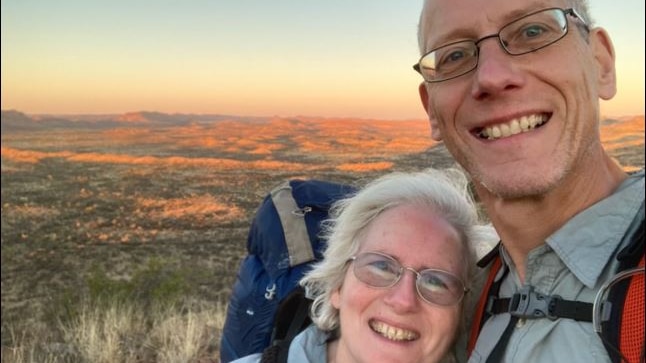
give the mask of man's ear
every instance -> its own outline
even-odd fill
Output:
[[[615,56],[614,48],[611,40],[607,32],[601,28],[594,28],[590,34],[590,40],[592,49],[598,69],[597,70],[597,77],[599,97],[604,100],[608,100],[615,96],[617,90],[616,87],[616,79]]]
[[[431,130],[431,138],[436,141],[442,141],[441,130],[440,132],[439,124],[432,109],[431,108],[431,104],[429,98],[427,87],[425,82],[421,82],[419,86],[419,93],[421,102],[424,109],[428,116]]]

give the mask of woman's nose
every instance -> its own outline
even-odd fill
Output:
[[[401,277],[397,283],[387,290],[384,301],[398,313],[404,313],[412,310],[419,306],[419,300],[416,285],[416,280],[417,276],[416,273],[403,268]]]

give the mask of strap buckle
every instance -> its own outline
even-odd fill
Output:
[[[520,318],[531,319],[543,318],[545,317],[554,320],[558,318],[554,313],[555,307],[560,300],[562,300],[560,296],[556,295],[551,296],[535,292],[533,286],[525,285],[527,286],[522,287],[518,293],[514,294],[510,302],[509,309],[509,313],[513,316]]]
[[[634,268],[625,270],[617,274],[601,286],[595,297],[593,304],[592,321],[594,331],[598,334],[602,334],[602,323],[609,321],[612,308],[612,303],[606,299],[609,291],[612,286],[623,280],[645,272],[645,267],[636,267]]]
[[[265,294],[264,295],[265,299],[269,300],[273,300],[277,293],[277,288],[276,283],[271,284],[273,285],[268,285],[266,288]]]

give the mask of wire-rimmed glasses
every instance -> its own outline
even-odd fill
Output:
[[[437,269],[426,269],[418,271],[410,267],[401,266],[403,265],[393,257],[382,253],[374,252],[365,252],[349,258],[353,263],[353,272],[357,279],[371,287],[384,288],[388,288],[393,286],[399,281],[406,270],[410,271],[416,275],[415,287],[420,297],[425,301],[432,304],[447,306],[448,305],[453,305],[459,302],[467,291],[464,284],[461,279],[449,272]]]
[[[426,82],[440,82],[455,78],[470,72],[477,67],[479,55],[479,44],[486,39],[493,38],[498,38],[500,44],[506,53],[515,56],[533,52],[551,45],[563,38],[568,32],[568,15],[578,20],[585,30],[589,32],[589,28],[582,17],[574,9],[548,8],[528,14],[509,23],[502,27],[497,34],[488,35],[476,40],[462,40],[443,45],[432,50],[422,56],[417,64],[412,67],[422,75]]]

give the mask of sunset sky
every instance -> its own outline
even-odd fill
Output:
[[[422,0],[154,0],[67,0],[53,1],[31,0],[1,0],[1,106],[3,110],[14,109],[31,114],[50,113],[120,113],[145,110],[173,113],[213,113],[258,116],[313,116],[394,119],[424,119],[425,115],[418,101],[417,86],[422,78],[410,68],[418,59],[416,31]],[[605,27],[613,38],[617,54],[618,94],[612,101],[602,103],[602,115],[609,116],[644,114],[644,0],[590,0],[591,11],[598,25]]]

